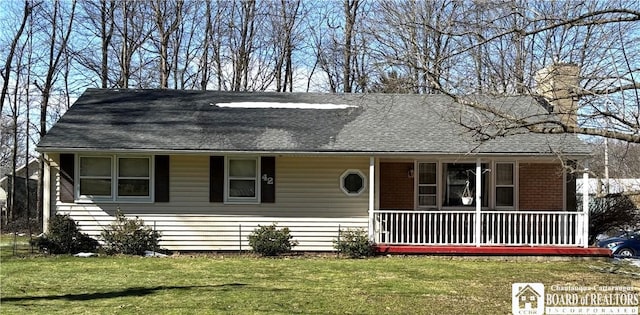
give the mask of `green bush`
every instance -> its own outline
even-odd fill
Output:
[[[278,229],[275,223],[268,226],[259,226],[248,236],[249,244],[252,248],[254,252],[264,256],[275,256],[286,253],[291,252],[292,248],[298,244],[297,241],[292,240],[289,229],[286,227]]]
[[[101,234],[104,244],[103,248],[107,254],[111,255],[115,254],[138,255],[144,255],[146,250],[153,251],[157,250],[160,237],[160,233],[145,225],[143,220],[138,218],[132,219],[127,219],[120,209],[117,209],[115,222],[108,226]]]
[[[358,229],[352,230],[348,229],[339,231],[339,236],[337,240],[334,240],[334,246],[340,254],[348,255],[351,258],[360,258],[373,256],[375,253],[373,243],[369,239],[366,231],[362,229]]]
[[[31,244],[36,247],[42,252],[46,252],[52,254],[72,254],[80,252],[93,252],[100,247],[98,241],[80,232],[75,221],[72,220],[69,215],[61,215],[57,214],[49,219],[49,225],[47,233],[40,236],[32,240]]]

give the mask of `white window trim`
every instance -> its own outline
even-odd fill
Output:
[[[261,184],[260,180],[261,168],[261,158],[257,156],[225,156],[224,171],[224,204],[261,204]],[[230,178],[229,174],[229,170],[230,160],[251,160],[255,162],[256,168],[256,173],[255,178],[243,178],[239,177],[235,178]],[[250,179],[255,181],[255,197],[232,197],[229,195],[230,191],[230,179]]]
[[[123,202],[130,203],[153,203],[154,197],[154,181],[155,173],[154,160],[153,156],[147,155],[106,154],[81,154],[83,155],[76,154],[74,164],[74,170],[75,174],[74,179],[74,195],[75,203],[93,203],[97,202],[104,203],[119,203]],[[80,193],[80,160],[84,157],[96,157],[111,158],[111,196],[97,196],[97,197],[82,195]],[[119,158],[145,158],[149,160],[149,196],[118,196],[118,179],[120,178],[118,172],[118,166]]]
[[[440,159],[436,160],[414,160],[415,174],[414,184],[415,194],[414,204],[416,209],[423,210],[433,209],[444,210],[469,210],[469,207],[449,206],[442,206],[446,185],[442,179],[444,164],[449,164],[454,163],[458,164],[463,163],[475,163],[475,161],[469,160],[462,160],[454,161],[446,159]],[[488,178],[488,183],[483,184],[490,185],[488,190],[489,198],[487,207],[483,206],[481,210],[518,210],[519,200],[519,194],[518,190],[519,184],[519,160],[514,160],[497,159],[493,160],[483,160],[481,164],[486,164],[492,169],[491,174]],[[419,163],[436,163],[437,182],[436,183],[436,198],[437,203],[436,207],[424,206],[419,205]],[[496,206],[496,189],[497,177],[495,170],[497,169],[496,164],[513,164],[513,180],[514,206],[510,207],[503,206],[499,207]]]
[[[493,169],[495,170],[492,175],[492,180],[494,184],[492,187],[493,193],[493,197],[492,199],[493,203],[493,207],[497,210],[514,210],[517,203],[516,195],[517,197],[516,189],[517,185],[516,181],[517,173],[516,163],[511,161],[496,161],[492,164],[494,165]],[[512,185],[502,185],[498,184],[497,176],[498,164],[508,164],[512,165]],[[514,204],[511,206],[497,206],[497,189],[501,187],[509,187],[513,188],[513,194],[512,198]]]
[[[116,161],[115,178],[116,182],[115,185],[116,190],[114,192],[118,201],[133,201],[150,202],[153,195],[152,192],[152,188],[154,182],[152,180],[152,173],[155,168],[154,168],[152,164],[154,159],[148,156],[136,156],[120,155],[115,156]],[[124,177],[120,176],[119,171],[120,158],[138,158],[140,159],[145,158],[149,160],[149,168],[148,177]],[[149,196],[118,196],[118,184],[120,179],[141,179],[149,181]]]
[[[113,176],[114,170],[114,163],[112,155],[76,155],[74,163],[75,167],[74,190],[74,197],[76,202],[90,202],[95,201],[106,202],[113,201],[115,195],[114,186],[114,180]],[[103,196],[81,195],[81,179],[106,179],[106,176],[81,176],[81,158],[110,158],[110,168],[111,174],[109,178],[111,182],[111,194],[108,196]]]
[[[362,194],[367,188],[367,178],[362,171],[361,171],[357,169],[349,169],[345,171],[344,171],[340,177],[339,186],[343,193],[348,196],[358,196]],[[356,193],[350,192],[345,188],[343,184],[346,177],[352,174],[356,174],[360,176],[362,178],[363,182],[362,188],[357,192]]]

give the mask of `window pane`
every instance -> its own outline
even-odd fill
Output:
[[[419,199],[419,205],[422,206],[435,206],[436,204],[436,197],[434,196],[420,196]]]
[[[80,194],[87,196],[91,195],[96,196],[111,196],[111,179],[80,179]]]
[[[420,163],[419,168],[419,184],[436,184],[436,163]]]
[[[436,187],[434,186],[420,186],[419,189],[419,194],[424,195],[422,194],[426,194],[435,195],[436,193]]]
[[[255,186],[255,180],[229,180],[229,197],[256,197]]]
[[[145,158],[119,158],[119,177],[149,177],[149,159]]]
[[[80,176],[104,176],[111,177],[111,158],[105,157],[80,157]]]
[[[118,196],[149,196],[149,180],[143,179],[120,179],[118,182]]]
[[[364,180],[359,174],[355,173],[351,173],[344,177],[343,184],[343,186],[347,192],[352,193],[358,193],[363,189],[364,185]]]
[[[473,200],[472,204],[466,206],[475,206],[476,174],[475,176],[476,164],[474,163],[470,163],[452,164],[444,164],[443,170],[445,183],[445,188],[443,202],[443,206],[463,206],[462,198],[466,182],[469,181],[469,191]],[[488,196],[489,188],[489,173],[484,171],[489,166],[485,163],[481,163],[481,169],[483,170],[481,187],[481,199],[483,207],[488,207],[488,198],[484,197]]]
[[[256,160],[229,160],[229,176],[234,177],[256,177]]]
[[[513,206],[514,204],[514,198],[513,187],[497,187],[496,190],[496,206]]]
[[[504,164],[497,164],[496,166],[497,170],[496,179],[497,185],[513,185],[513,164],[506,164],[502,163]]]

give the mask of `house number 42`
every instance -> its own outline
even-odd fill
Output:
[[[262,176],[262,180],[268,184],[269,185],[273,185],[274,183],[274,179],[273,177],[269,177],[267,174],[263,174]]]

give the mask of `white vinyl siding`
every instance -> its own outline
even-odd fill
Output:
[[[346,196],[337,183],[340,177],[346,170],[355,169],[368,176],[369,157],[300,157],[288,156],[276,158],[276,203],[250,204],[221,204],[209,202],[209,156],[183,155],[170,156],[170,202],[160,203],[117,203],[75,204],[61,203],[57,197],[57,213],[69,213],[83,231],[97,238],[105,226],[112,222],[116,207],[120,208],[127,216],[138,217],[162,233],[160,246],[175,250],[230,250],[249,249],[247,237],[257,226],[276,223],[281,227],[289,227],[294,238],[300,243],[294,250],[311,251],[333,251],[333,241],[338,235],[338,228],[367,228],[368,188],[357,196]]]

